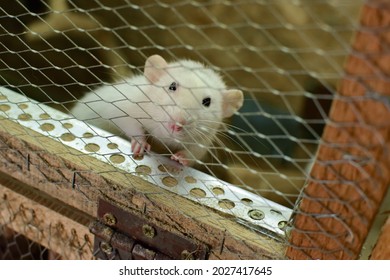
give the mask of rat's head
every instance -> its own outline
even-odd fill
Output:
[[[189,60],[181,60],[172,63],[168,63],[161,57],[157,55],[153,55],[147,59],[145,66],[144,75],[153,86],[146,93],[150,99],[158,108],[158,120],[161,124],[158,129],[165,130],[166,135],[182,140],[195,140],[201,138],[212,138],[211,136],[215,135],[222,122],[222,119],[230,117],[243,105],[243,95],[241,91],[233,89],[228,90],[220,76],[214,71],[197,62]]]

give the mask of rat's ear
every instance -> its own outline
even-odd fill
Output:
[[[146,61],[144,71],[144,75],[150,82],[155,83],[159,80],[162,75],[167,72],[163,69],[166,68],[168,64],[167,63],[161,56],[157,55],[153,55],[149,57],[148,57]]]
[[[239,110],[243,104],[243,95],[242,91],[234,89],[230,89],[232,90],[226,90],[222,93],[223,99],[223,104],[222,108],[223,118],[227,118],[232,116],[235,112]]]

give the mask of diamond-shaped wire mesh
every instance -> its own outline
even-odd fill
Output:
[[[213,155],[194,167],[211,175],[202,181],[204,185],[180,189],[180,183],[190,184],[201,173],[188,173],[183,181],[173,170],[169,183],[162,183],[169,189],[173,183],[176,194],[187,196],[205,206],[204,216],[214,207],[237,216],[234,207],[246,212],[257,198],[275,210],[280,204],[283,213],[295,207],[298,196],[308,178],[321,138],[333,98],[337,95],[337,86],[344,73],[343,68],[346,56],[351,52],[351,40],[358,27],[359,12],[364,0],[274,0],[201,1],[151,0],[144,1],[110,0],[83,1],[79,0],[17,1],[10,6],[9,1],[0,0],[0,81],[3,86],[22,95],[21,99],[2,92],[1,118],[16,121],[42,132],[44,136],[32,135],[40,141],[47,135],[73,148],[65,148],[57,154],[73,153],[75,147],[101,160],[120,166],[132,149],[124,144],[113,134],[106,134],[88,123],[97,124],[92,117],[87,120],[85,127],[75,121],[72,110],[87,95],[103,85],[109,85],[135,75],[142,75],[146,58],[158,53],[168,61],[176,61],[184,58],[198,61],[219,73],[229,88],[240,89],[244,94],[244,104],[225,124],[226,128],[215,146],[205,146]],[[80,172],[74,167],[75,173],[67,173],[68,162],[58,162],[54,169],[46,174],[39,168],[51,160],[52,150],[37,150],[31,163],[52,186],[77,179],[78,184],[75,189],[84,195],[85,203],[81,210],[95,211],[98,192],[90,193],[89,173],[111,173],[114,169],[104,171],[100,169]],[[0,256],[4,258],[66,258],[62,252],[45,249],[51,242],[37,245],[31,241],[19,241],[24,232],[8,225],[12,220],[2,219],[0,223]],[[160,177],[153,177],[154,172],[165,172],[163,164],[154,166],[152,162],[140,163],[133,159],[128,165],[135,165],[135,172],[156,183]],[[0,147],[5,162],[17,157],[17,145],[10,145],[2,136]],[[222,180],[234,188],[227,190],[212,181],[211,177]],[[88,165],[89,158],[77,154],[79,161]],[[226,200],[217,197],[231,190],[232,194]],[[205,202],[208,198],[218,200],[218,206]],[[4,198],[0,203],[2,211],[10,207],[3,207],[8,201]],[[23,133],[31,135],[27,130],[16,135],[23,138]],[[30,256],[25,255],[24,248],[30,249]],[[123,133],[119,132],[120,137],[129,140]],[[172,155],[169,151],[162,154],[168,157]],[[122,168],[122,174],[132,172]]]

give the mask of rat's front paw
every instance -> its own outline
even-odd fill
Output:
[[[143,155],[145,151],[148,152],[151,150],[151,145],[147,143],[146,139],[134,138],[132,138],[131,142],[131,146],[132,152],[134,156],[139,156]]]
[[[177,152],[171,156],[171,159],[176,161],[180,163],[185,166],[189,166],[190,164],[190,160],[188,158],[187,153],[186,155],[185,151],[179,151]]]

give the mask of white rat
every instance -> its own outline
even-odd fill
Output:
[[[232,116],[243,104],[243,95],[240,90],[228,89],[219,74],[198,62],[190,60],[184,60],[168,63],[160,55],[152,55],[146,61],[143,75],[136,75],[122,81],[100,87],[84,96],[71,111],[76,118],[91,122],[110,131],[113,124],[123,132],[131,141],[132,154],[138,156],[151,149],[150,141],[148,141],[148,136],[152,136],[164,145],[172,154],[171,159],[175,160],[184,165],[191,165],[197,160],[201,160],[207,152],[207,148],[211,146],[222,124],[222,119]]]

